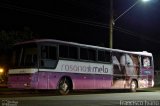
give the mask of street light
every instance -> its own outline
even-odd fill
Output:
[[[1,75],[4,71],[3,68],[0,68],[0,73]]]
[[[114,26],[116,21],[124,15],[129,11],[136,5],[141,1],[144,2],[148,2],[151,0],[138,0],[132,5],[121,14],[117,17],[118,18],[113,19],[113,0],[110,0],[110,24],[109,22],[110,25],[109,38],[110,36],[109,41],[109,47],[112,48],[113,48],[113,26]]]
[[[151,0],[149,0],[142,0],[142,2],[147,2]]]

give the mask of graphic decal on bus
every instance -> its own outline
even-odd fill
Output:
[[[108,64],[100,64],[94,63],[80,62],[70,61],[60,60],[58,63],[58,65],[56,69],[56,71],[67,72],[77,73],[92,74],[112,74],[112,65]]]
[[[123,88],[124,86],[128,87],[130,86],[129,82],[131,78],[133,78],[137,79],[139,75],[140,71],[140,60],[138,55],[129,54],[117,53],[115,51],[115,54],[114,52],[112,57],[113,63],[113,71],[114,69],[113,74],[114,74],[113,79],[113,84],[115,87],[119,86],[117,87],[121,87]]]

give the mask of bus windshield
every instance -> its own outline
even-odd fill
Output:
[[[38,49],[36,44],[29,44],[25,45],[19,45],[15,46],[15,48],[13,52],[12,65],[14,68],[19,67],[37,67],[38,63],[37,65],[38,62],[37,59],[38,53]]]

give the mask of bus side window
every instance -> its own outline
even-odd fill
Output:
[[[80,48],[80,59],[85,60],[92,61],[96,61],[96,50],[91,48]]]
[[[48,49],[48,58],[53,60],[57,60],[57,47],[51,47],[51,45]]]
[[[88,60],[88,52],[87,48],[80,48],[80,59],[84,60]]]
[[[25,56],[24,63],[26,65],[31,65],[32,63],[32,55],[29,54]]]
[[[69,49],[69,58],[74,59],[78,59],[78,49],[79,48],[70,46]]]
[[[110,62],[111,60],[110,52],[108,51],[103,50],[99,50],[98,53],[98,61],[105,62]]]
[[[37,63],[37,55],[35,53],[33,56],[33,63]]]
[[[143,67],[147,67],[151,66],[151,58],[147,57],[142,57],[142,63]]]
[[[106,62],[110,62],[111,60],[111,55],[109,51],[105,51],[105,60]]]
[[[41,66],[44,67],[54,68],[56,64],[57,60],[56,62],[57,58],[57,48],[53,46],[42,46],[41,49]]]
[[[43,47],[42,48],[41,55],[42,59],[51,59],[56,60],[57,58],[57,56],[56,53],[57,55],[56,50],[57,52],[56,47],[46,46],[45,46]]]
[[[42,59],[46,59],[47,57],[47,46],[43,46],[41,49],[41,57]]]
[[[59,57],[64,58],[68,58],[68,51],[69,53],[68,49],[69,50],[68,47],[69,46],[63,45],[59,45]]]
[[[24,65],[27,66],[33,66],[37,65],[37,55],[35,54],[27,54],[24,58]]]
[[[92,49],[88,49],[88,60],[95,61],[96,61],[96,50]]]
[[[66,58],[69,59],[67,58],[72,59],[78,59],[78,48],[73,46],[64,45],[60,45],[59,48],[59,57],[64,58]]]

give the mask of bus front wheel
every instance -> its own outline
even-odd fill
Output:
[[[64,95],[68,94],[70,91],[71,90],[70,86],[71,88],[69,80],[66,78],[62,78],[59,83],[58,88],[58,90],[59,94]]]
[[[132,80],[130,84],[130,91],[132,92],[136,92],[137,88],[137,82],[134,80]]]

